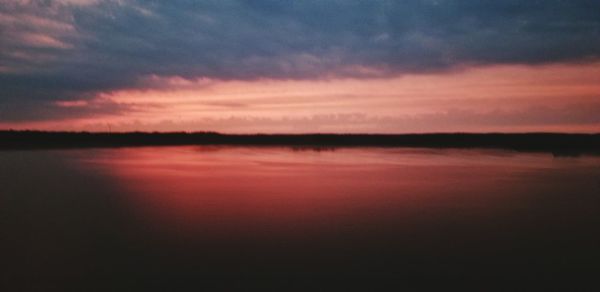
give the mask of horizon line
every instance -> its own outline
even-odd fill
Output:
[[[64,134],[68,133],[73,134],[210,134],[239,136],[260,135],[282,135],[291,136],[314,135],[361,135],[390,136],[413,135],[538,135],[542,134],[559,135],[600,135],[600,132],[571,132],[549,131],[528,131],[518,132],[484,131],[480,132],[466,131],[453,131],[443,132],[445,131],[419,132],[389,133],[376,132],[372,133],[362,132],[307,132],[297,133],[275,132],[270,133],[268,132],[241,133],[210,131],[211,130],[203,131],[200,130],[196,131],[121,131],[94,131],[54,130],[21,129],[0,129],[0,132],[27,133],[49,133]]]

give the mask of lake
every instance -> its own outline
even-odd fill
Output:
[[[496,150],[440,150],[400,148],[318,148],[187,146],[25,151],[0,151],[0,203],[3,279],[17,285],[44,287],[118,280],[136,284],[167,282],[183,283],[187,280],[209,278],[289,278],[304,280],[312,278],[351,277],[433,279],[548,279],[565,276],[588,277],[596,274],[600,260],[598,229],[600,225],[600,156],[558,157],[543,153],[524,153]]]

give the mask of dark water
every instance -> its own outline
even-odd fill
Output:
[[[305,149],[221,147],[166,147],[83,150],[28,151],[0,152],[0,216],[2,281],[18,287],[48,288],[75,284],[96,287],[101,283],[123,282],[132,285],[183,285],[210,278],[261,279],[404,278],[429,280],[458,279],[491,283],[499,279],[531,279],[546,282],[567,277],[577,277],[579,281],[597,276],[600,264],[600,157],[555,158],[551,155],[492,151],[356,148],[314,151]]]

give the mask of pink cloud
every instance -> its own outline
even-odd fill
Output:
[[[175,131],[179,130],[194,131],[212,130],[226,132],[421,132],[454,131],[534,131],[539,130],[600,131],[600,120],[595,117],[596,110],[600,111],[600,63],[535,66],[496,66],[469,69],[445,74],[411,75],[391,78],[310,80],[281,80],[223,81],[203,78],[194,80],[173,76],[150,76],[143,81],[146,88],[101,93],[91,100],[58,101],[54,106],[70,110],[62,113],[61,122],[49,120],[35,126],[45,125],[54,129],[103,130],[108,123],[116,130]]]

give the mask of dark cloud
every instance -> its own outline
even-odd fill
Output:
[[[0,103],[23,103],[80,98],[99,92],[142,86],[149,76],[176,76],[193,79],[202,78],[251,80],[259,78],[306,79],[346,76],[371,77],[449,70],[459,67],[492,64],[534,64],[581,61],[600,58],[600,1],[592,0],[502,0],[414,0],[410,1],[370,0],[301,0],[294,1],[254,0],[159,1],[133,0],[96,1],[91,0],[7,0],[0,3]],[[6,113],[0,105],[0,121]]]
[[[118,103],[110,100],[102,99],[84,99],[75,102],[63,101],[48,101],[44,100],[40,101],[27,99],[22,100],[18,102],[4,103],[0,103],[0,113],[2,113],[0,121],[5,122],[24,122],[44,120],[61,121],[67,121],[74,118],[112,116],[114,115],[134,113],[140,111],[156,108],[158,105]]]

